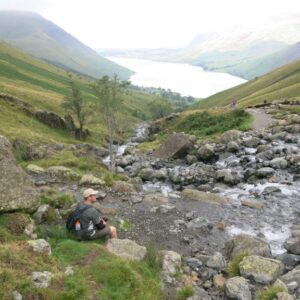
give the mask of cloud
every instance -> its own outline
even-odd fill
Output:
[[[41,14],[92,47],[142,47],[146,48],[153,47],[179,47],[184,46],[192,40],[195,35],[201,32],[218,31],[228,29],[234,26],[259,26],[263,23],[275,22],[280,17],[294,13],[300,14],[299,0],[242,0],[229,0],[223,1],[217,0],[125,0],[18,0],[0,0],[0,9],[18,9],[34,11]]]

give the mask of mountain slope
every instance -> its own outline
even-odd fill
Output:
[[[120,51],[108,50],[99,50],[100,54],[104,53],[109,56],[116,56],[140,58],[172,62],[189,63],[195,65],[199,65],[205,69],[213,71],[229,73],[249,80],[267,73],[295,59],[299,56],[287,60],[284,53],[289,51],[289,47],[300,41],[300,27],[299,16],[287,18],[267,26],[255,27],[236,27],[229,31],[227,30],[202,34],[197,35],[186,47],[178,49],[129,49]],[[292,57],[292,55],[287,56]]]
[[[265,102],[270,102],[274,100],[291,99],[299,99],[300,91],[300,60],[297,60],[256,79],[254,79],[236,87],[227,90],[216,94],[200,101],[192,107],[205,108],[229,105],[232,100],[237,100],[238,106],[241,107],[245,107]]]
[[[65,131],[54,129],[49,127],[28,115],[24,109],[13,103],[5,101],[5,97],[1,97],[3,94],[12,96],[32,106],[37,110],[50,111],[55,113],[63,117],[65,113],[61,105],[64,98],[70,94],[69,78],[66,71],[57,67],[35,58],[5,43],[0,43],[0,111],[1,115],[0,122],[0,134],[9,138],[10,140],[19,139],[26,141],[31,141],[47,143],[76,143],[77,141]],[[162,101],[160,97],[137,91],[129,91],[124,96],[124,100],[122,110],[124,118],[126,121],[126,130],[130,130],[134,124],[144,118],[150,118],[149,105],[156,101]],[[92,134],[87,142],[98,144],[104,144],[106,132],[101,119],[95,111],[89,118],[93,123],[87,125]],[[99,100],[94,96],[90,85],[91,81],[85,79],[74,75],[74,79],[80,87],[83,96],[91,105]]]
[[[238,76],[245,78],[253,78],[267,73],[273,70],[282,66],[298,59],[300,59],[300,42],[294,45],[286,47],[282,50],[262,57],[257,59],[253,59],[246,62],[243,62],[236,67],[235,66],[223,69],[224,71],[236,74]]]
[[[88,75],[95,78],[105,75],[112,75],[116,73],[123,79],[128,79],[132,72],[125,68],[98,55],[95,51],[83,44],[78,40],[53,23],[34,13],[17,11],[0,11],[0,39],[9,43],[29,53],[34,56],[69,70]]]

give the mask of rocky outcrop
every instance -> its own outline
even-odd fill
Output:
[[[166,139],[166,140],[153,154],[154,157],[159,158],[175,158],[184,157],[191,148],[192,148],[194,140],[190,136],[183,133],[176,133],[171,135]]]
[[[56,114],[52,112],[44,111],[37,111],[35,114],[36,118],[41,122],[47,125],[52,128],[61,129],[67,129],[65,121],[61,117]]]
[[[4,137],[0,135],[0,203],[0,212],[6,212],[20,210],[34,211],[38,207],[39,203],[38,194],[32,182],[26,173],[18,166],[16,161],[13,155],[12,147],[9,141]]]

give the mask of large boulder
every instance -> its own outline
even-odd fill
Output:
[[[117,181],[113,184],[112,189],[113,191],[119,193],[135,193],[136,191],[133,185],[129,183],[122,181]]]
[[[240,272],[242,276],[248,278],[252,278],[256,283],[267,284],[275,281],[281,274],[283,270],[283,265],[281,261],[277,260],[253,255],[254,256],[247,256],[240,262],[239,266]]]
[[[257,255],[267,257],[272,257],[270,245],[265,241],[261,239],[249,235],[241,234],[236,236],[232,239],[226,243],[225,248],[226,256],[230,259],[234,258],[237,255],[242,254],[253,255]]]
[[[300,238],[299,236],[297,237],[292,237],[285,241],[284,247],[286,248],[288,252],[293,254],[300,255]]]
[[[9,141],[4,137],[0,135],[0,170],[1,174],[0,179],[0,212],[8,212],[12,211],[21,210],[33,211],[37,208],[39,204],[39,200],[37,191],[34,186],[33,183],[26,173],[17,165],[17,162],[13,155],[12,147]]]
[[[147,252],[146,247],[138,245],[138,244],[131,240],[127,239],[118,239],[114,238],[116,239],[110,239],[107,243],[106,247],[108,251],[124,259],[135,261],[139,261],[143,260],[146,256]]]
[[[252,298],[250,288],[248,284],[246,279],[242,277],[234,277],[229,279],[228,279],[225,284],[225,292],[228,297],[233,299],[244,300],[251,300]]]
[[[177,158],[184,157],[191,148],[192,148],[193,144],[193,140],[190,136],[183,133],[177,133],[170,135],[162,145],[153,153],[154,157],[161,158]]]
[[[242,131],[234,130],[229,130],[222,134],[221,139],[220,137],[220,141],[224,144],[227,144],[232,141],[236,141],[240,138],[242,133],[240,132]]]
[[[296,288],[300,287],[300,266],[297,266],[296,268],[285,274],[280,278],[287,286],[290,289],[288,290],[292,290],[293,285]],[[295,283],[297,284],[294,284]]]
[[[219,195],[211,193],[208,193],[192,189],[184,189],[182,193],[182,195],[183,197],[198,201],[211,203],[214,204],[225,204],[227,201],[227,199]]]
[[[209,144],[206,144],[201,147],[200,148],[197,153],[198,159],[205,162],[208,162],[216,160],[218,157],[219,156],[215,153],[214,148],[213,146]]]

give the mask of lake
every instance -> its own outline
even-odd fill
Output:
[[[240,84],[246,82],[244,79],[224,73],[206,71],[200,67],[182,63],[176,63],[160,62],[148,60],[116,57],[106,57],[109,59],[121,65],[130,69],[136,73],[129,78],[133,85],[145,87],[159,87],[177,92],[184,96],[191,96],[200,98],[204,98],[216,93]]]

